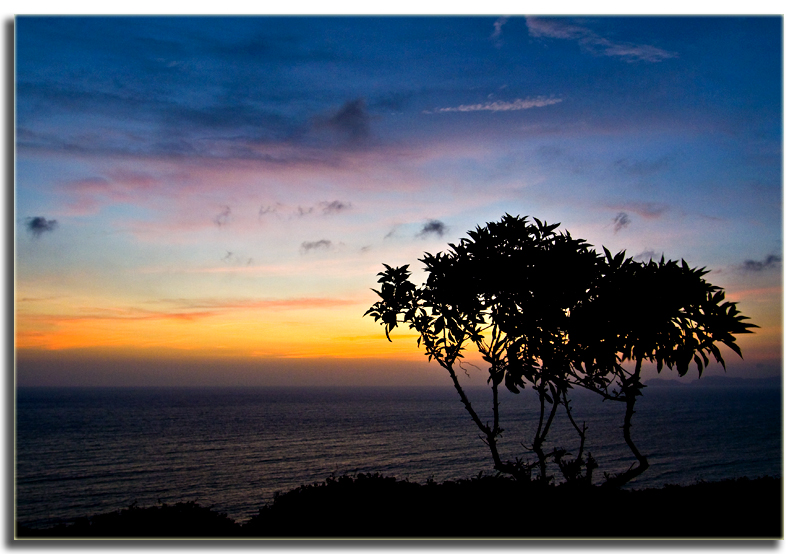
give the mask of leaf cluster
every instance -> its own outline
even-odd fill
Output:
[[[726,301],[723,290],[705,281],[706,268],[692,268],[684,261],[637,262],[623,252],[613,255],[606,247],[601,255],[583,240],[558,229],[558,225],[506,214],[501,220],[478,227],[446,251],[421,257],[427,279],[420,287],[410,281],[409,265],[393,268],[388,265],[379,275],[379,300],[365,313],[385,326],[386,337],[402,321],[419,333],[418,343],[429,357],[447,365],[462,357],[467,344],[474,345],[491,367],[491,380],[502,382],[514,393],[528,383],[542,392],[578,385],[606,392],[626,361],[648,361],[684,374],[694,362],[700,375],[712,358],[726,367],[719,345],[723,344],[742,357],[734,336],[755,328],[740,314],[735,303]]]

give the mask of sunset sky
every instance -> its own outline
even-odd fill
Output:
[[[720,286],[760,330],[739,339],[745,361],[724,348],[730,377],[769,377],[782,374],[782,19],[773,17],[518,17],[150,18],[17,17],[16,22],[16,330],[18,385],[446,384],[445,372],[429,364],[406,327],[389,344],[381,327],[362,315],[375,300],[376,274],[383,266],[410,263],[416,284],[424,280],[417,257],[444,249],[471,229],[510,212],[556,223],[592,244],[646,259],[663,256],[711,269],[707,279]],[[643,298],[630,300],[630,309],[646,309]],[[715,364],[705,374],[724,374]]]

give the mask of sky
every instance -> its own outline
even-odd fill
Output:
[[[507,213],[556,222],[580,239],[646,260],[663,256],[711,270],[706,279],[721,287],[759,329],[738,339],[745,359],[724,348],[729,377],[776,377],[782,372],[783,151],[782,18],[773,17],[340,17],[16,17],[15,341],[18,385],[447,385],[447,374],[424,356],[408,328],[399,328],[388,343],[381,327],[362,315],[377,298],[372,291],[383,265],[410,265],[416,284],[425,279],[418,258]],[[714,363],[704,375],[724,375]],[[630,301],[645,310],[645,299]]]

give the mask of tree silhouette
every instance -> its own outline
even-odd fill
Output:
[[[623,402],[626,406],[623,427],[623,438],[639,464],[610,479],[607,484],[620,486],[642,473],[649,465],[646,457],[641,454],[631,438],[631,422],[636,402],[644,387],[640,379],[643,362],[655,363],[659,373],[665,367],[676,368],[679,376],[684,376],[694,361],[700,377],[712,357],[725,368],[725,362],[718,346],[724,344],[742,358],[742,354],[734,335],[748,333],[757,326],[746,322],[733,302],[726,302],[723,290],[703,279],[708,272],[705,268],[692,268],[684,261],[636,262],[621,252],[614,256],[604,248],[602,276],[593,292],[590,302],[583,304],[575,313],[571,339],[578,354],[573,358],[577,380],[575,384],[596,392],[606,399]],[[624,362],[634,362],[634,369],[624,367]]]
[[[419,287],[409,281],[408,265],[395,268],[388,266],[379,275],[381,290],[375,291],[381,299],[365,313],[385,325],[386,337],[402,321],[419,333],[418,345],[423,345],[429,360],[435,359],[448,373],[462,402],[490,449],[495,469],[523,480],[530,479],[532,468],[521,460],[503,461],[496,445],[501,434],[498,389],[502,383],[515,394],[528,383],[538,396],[540,411],[532,449],[538,457],[536,465],[543,481],[547,481],[546,459],[553,456],[562,461],[560,452],[544,453],[543,446],[558,407],[563,404],[571,417],[567,392],[571,385],[567,321],[569,311],[584,301],[593,281],[598,278],[598,255],[582,240],[574,239],[567,233],[554,233],[557,226],[537,221],[531,225],[523,218],[506,215],[500,222],[479,227],[447,252],[425,255],[421,260],[428,275],[426,283]],[[489,365],[488,381],[492,394],[492,418],[485,421],[476,413],[459,382],[456,369],[468,344],[475,347]],[[570,418],[581,438],[579,460],[584,446],[584,431]]]
[[[425,255],[421,260],[429,277],[421,287],[409,281],[408,265],[393,268],[387,265],[379,275],[379,300],[366,313],[385,326],[386,338],[402,322],[417,332],[430,362],[433,358],[448,372],[460,399],[488,445],[495,468],[520,480],[529,480],[535,468],[542,484],[551,481],[546,462],[552,457],[567,481],[590,482],[592,471],[597,465],[590,454],[583,459],[587,424],[578,425],[572,416],[569,390],[576,386],[601,394],[603,398],[626,403],[623,437],[639,464],[607,480],[610,485],[622,485],[646,470],[648,462],[631,439],[631,422],[637,397],[641,395],[640,375],[643,361],[656,362],[658,370],[676,367],[681,376],[694,360],[701,375],[710,355],[724,365],[717,343],[724,343],[741,356],[733,334],[751,332],[733,303],[725,302],[722,290],[704,281],[705,269],[690,269],[685,262],[638,263],[621,252],[614,257],[605,248],[603,257],[584,241],[556,231],[559,225],[505,215],[501,221],[478,227],[446,252]],[[538,413],[531,449],[537,459],[534,463],[502,460],[497,448],[501,433],[498,389],[501,384],[515,394],[528,386],[537,397]],[[487,382],[492,391],[492,417],[484,420],[477,414],[460,384],[456,370],[468,345],[475,347],[489,365]],[[563,407],[580,441],[576,458],[567,461],[565,449],[544,450],[544,444],[559,406]],[[626,370],[624,362],[635,362],[634,370]]]

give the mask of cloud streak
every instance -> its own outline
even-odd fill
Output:
[[[332,245],[331,241],[326,239],[322,239],[317,241],[306,241],[302,242],[301,247],[302,252],[305,253],[315,250],[328,250]]]
[[[641,62],[656,63],[668,59],[678,57],[677,53],[668,51],[654,46],[629,43],[616,42],[605,38],[585,27],[570,24],[554,18],[543,18],[528,16],[526,22],[528,32],[531,37],[545,39],[576,40],[582,48],[594,54],[621,58],[629,62]]]
[[[744,271],[758,273],[766,270],[775,269],[781,266],[782,259],[779,255],[772,254],[761,260],[745,260],[741,266]]]
[[[517,99],[511,102],[503,101],[499,101],[466,105],[461,105],[454,107],[437,108],[430,112],[425,113],[473,112],[480,111],[499,112],[524,110],[552,105],[562,102],[561,98],[539,96],[534,98]]]

